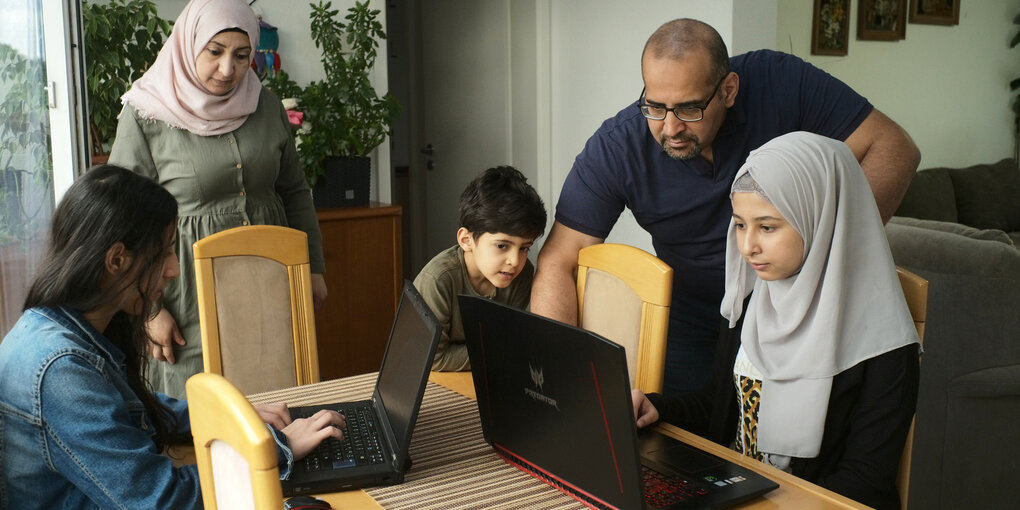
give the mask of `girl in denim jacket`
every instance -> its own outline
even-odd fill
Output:
[[[177,205],[173,197],[157,183],[119,167],[108,165],[92,169],[71,186],[54,213],[49,254],[26,299],[24,313],[0,345],[0,508],[169,508],[178,509],[201,508],[202,502],[196,465],[173,467],[169,458],[161,453],[168,444],[189,441],[190,427],[186,402],[149,391],[144,379],[146,336],[144,323],[152,314],[168,281],[180,275],[175,250]],[[283,403],[256,407],[277,438],[281,477],[288,477],[292,460],[301,458],[326,437],[340,438],[341,415],[324,411],[309,419],[291,420]]]

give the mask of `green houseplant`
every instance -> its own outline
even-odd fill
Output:
[[[337,18],[338,10],[332,9],[331,3],[320,0],[318,4],[311,4],[310,26],[312,39],[322,52],[322,63],[326,78],[320,81],[311,81],[299,94],[299,107],[304,114],[308,126],[299,131],[299,152],[309,182],[314,185],[317,204],[327,206],[367,203],[369,154],[387,138],[400,109],[398,102],[389,94],[380,97],[371,83],[370,73],[375,63],[380,39],[386,38],[378,18],[379,10],[369,9],[369,1],[355,3],[342,22]],[[347,189],[353,174],[363,190],[362,197],[343,196],[336,200],[338,191],[327,189],[338,183]],[[347,165],[355,165],[355,170],[348,169]]]
[[[172,23],[158,17],[156,6],[151,0],[111,0],[108,4],[83,2],[84,42],[85,53],[91,153],[95,156],[106,153],[114,138],[117,126],[117,117],[121,110],[121,97],[131,85],[154,61],[172,27]]]

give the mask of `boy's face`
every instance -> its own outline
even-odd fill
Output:
[[[760,278],[765,281],[773,281],[787,278],[799,272],[804,260],[804,243],[802,237],[771,203],[753,193],[737,192],[732,194],[733,218],[736,232],[736,244],[741,254]]]
[[[457,236],[458,242],[465,253],[465,261],[473,289],[481,295],[491,295],[496,289],[508,287],[524,267],[534,239],[515,236],[502,233],[484,233],[476,238],[465,228],[459,228]]]

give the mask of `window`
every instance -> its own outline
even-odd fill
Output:
[[[0,0],[0,12],[4,12],[5,28],[0,34],[0,338],[4,335],[19,317],[25,296],[46,249],[48,228],[55,202],[85,164],[80,124],[72,119],[81,119],[79,93],[73,85],[72,76],[79,75],[78,57],[72,56],[69,40],[78,32],[79,17],[79,0]]]

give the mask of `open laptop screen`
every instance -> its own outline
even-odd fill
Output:
[[[405,282],[405,286],[393,325],[390,338],[377,381],[377,393],[396,440],[398,452],[409,443],[413,427],[412,421],[416,416],[420,401],[415,400],[419,388],[427,377],[434,349],[433,338],[437,333],[438,322],[428,307],[415,291],[409,282]]]
[[[493,445],[529,462],[538,469],[553,474],[563,483],[578,487],[614,508],[633,508],[641,504],[641,484],[636,429],[631,406],[629,380],[622,348],[589,332],[489,301],[460,296],[483,432]]]
[[[642,508],[645,496],[642,465],[669,482],[657,485],[648,495],[652,503],[663,503],[662,494],[669,493],[669,508],[724,508],[774,489],[778,485],[749,469],[701,451],[652,430],[645,430],[645,454],[640,456],[624,348],[599,335],[543,317],[480,298],[459,295],[484,437],[506,460],[592,507]],[[647,443],[648,436],[661,438],[660,442]]]

